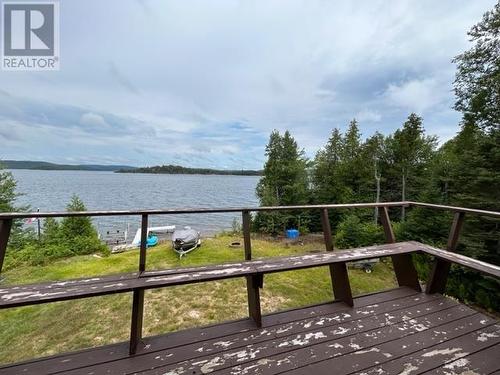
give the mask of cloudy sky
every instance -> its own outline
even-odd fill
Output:
[[[411,111],[423,116],[426,130],[444,141],[457,133],[460,116],[451,108],[454,100],[452,89],[455,67],[451,59],[469,47],[467,32],[496,1],[491,0],[401,1],[294,1],[240,1],[66,0],[61,2],[61,70],[56,72],[0,72],[0,159],[45,160],[54,162],[147,165],[172,163],[196,167],[237,168],[262,168],[265,144],[271,129],[289,129],[310,157],[323,145],[333,127],[344,129],[351,118],[358,119],[364,137],[378,130],[386,134],[399,127]]]

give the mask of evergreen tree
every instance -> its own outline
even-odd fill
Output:
[[[362,161],[361,165],[362,169],[362,180],[361,185],[363,189],[359,197],[359,202],[380,202],[381,200],[382,178],[383,180],[382,160],[384,155],[385,137],[377,131],[373,136],[367,139],[363,145],[361,157]],[[378,221],[378,208],[374,208],[374,220],[376,224]]]
[[[98,251],[107,251],[106,246],[99,240],[98,235],[92,224],[91,219],[85,216],[77,216],[73,217],[64,217],[60,226],[61,235],[65,245],[74,255],[79,254],[87,254]],[[84,204],[78,196],[74,195],[67,207],[67,211],[71,212],[80,211],[86,211],[86,208]],[[52,229],[56,229],[54,225]]]
[[[42,233],[42,241],[44,245],[51,244],[62,244],[62,238],[61,227],[58,221],[51,217],[47,217],[44,221]]]
[[[90,236],[94,234],[95,230],[92,225],[91,218],[84,216],[77,216],[73,217],[65,217],[62,222],[61,229],[63,232],[65,237],[69,239],[80,236]],[[73,195],[70,201],[66,207],[67,212],[71,212],[86,211],[86,208],[82,200],[77,196]]]
[[[346,202],[352,202],[359,201],[360,195],[361,195],[362,183],[363,160],[361,158],[361,137],[357,121],[354,118],[350,123],[344,139],[342,151],[342,178],[345,185],[349,192]]]
[[[349,124],[348,129],[345,136],[345,140],[343,146],[344,146],[342,152],[344,161],[351,162],[357,159],[359,155],[359,152],[361,147],[360,143],[361,143],[360,139],[361,137],[359,129],[358,122],[354,118]]]
[[[307,161],[302,150],[298,146],[291,134],[287,130],[282,137],[278,131],[272,131],[266,150],[267,161],[264,166],[263,175],[258,184],[256,189],[256,193],[262,206],[271,206],[304,204],[308,203],[309,197],[307,171]],[[303,226],[306,221],[305,217],[300,218],[303,214],[296,215],[292,213],[276,212],[269,212],[265,213],[258,213],[255,220],[255,226],[260,230],[275,234],[283,231],[289,226]]]
[[[475,208],[500,211],[500,65],[500,3],[497,3],[491,11],[485,13],[482,20],[470,30],[469,35],[474,43],[471,49],[456,57],[457,67],[455,90],[457,97],[456,108],[463,113],[462,129],[454,141],[454,153],[457,161],[453,170],[450,189],[450,203]],[[469,252],[495,264],[500,264],[500,220],[480,217],[468,217],[463,238]]]
[[[284,135],[282,138],[282,153],[281,157],[282,175],[282,192],[279,203],[281,205],[304,204],[308,203],[308,183],[306,167],[307,167],[307,162],[303,150],[299,149],[298,145],[294,138],[291,135],[289,131],[285,131]]]
[[[329,204],[342,203],[347,201],[350,193],[343,180],[342,175],[342,166],[344,146],[344,139],[340,131],[335,128],[332,132],[327,144],[317,152],[313,165],[312,174],[313,196],[312,200],[314,204]],[[341,220],[342,212],[337,210],[330,211],[330,219],[332,227],[335,228]],[[321,230],[320,220],[319,215],[315,215],[313,222],[313,230]]]
[[[16,198],[20,195],[16,193],[16,182],[11,173],[7,171],[1,170],[1,164],[0,167],[0,212],[12,212],[17,210],[14,205]]]
[[[312,180],[314,188],[314,203],[321,204],[326,204],[341,203],[346,201],[349,193],[341,177],[344,145],[344,140],[341,133],[338,129],[333,129],[330,137],[326,145],[318,151],[314,160],[314,166],[312,176]]]
[[[500,126],[500,2],[498,2],[491,11],[485,13],[482,20],[469,31],[470,40],[474,43],[473,47],[455,58],[457,69],[454,88],[457,99],[454,107],[463,113],[465,122],[474,124],[487,131],[492,130],[499,130]]]
[[[388,180],[392,194],[389,200],[399,200],[403,201],[415,199],[421,189],[426,183],[428,168],[430,161],[436,146],[436,137],[426,136],[422,123],[422,118],[413,113],[408,116],[407,121],[403,124],[403,128],[395,131],[394,135],[387,138],[387,151],[386,160],[390,165],[391,174]],[[404,221],[405,217],[405,208],[401,209],[401,220]]]
[[[449,192],[449,204],[488,210],[500,211],[500,131],[491,130],[489,134],[472,124],[465,124],[453,144],[454,156],[457,160],[451,173]],[[468,244],[468,250],[470,255],[481,257],[494,263],[500,264],[500,236],[498,231],[500,227],[500,221],[492,218],[482,217],[475,217],[471,215],[468,219],[463,238]]]
[[[452,172],[456,165],[456,161],[454,157],[454,148],[453,141],[450,141],[445,144],[436,152],[435,152],[428,165],[428,171],[426,179],[426,184],[422,186],[417,194],[417,201],[439,204],[449,204],[449,197],[450,185],[452,178]],[[410,211],[407,219],[402,228],[403,239],[410,239],[433,244],[439,247],[445,247],[452,217],[449,212],[441,210],[431,210],[427,208],[419,207],[413,207]]]
[[[280,164],[282,148],[282,138],[277,130],[275,130],[271,133],[269,141],[266,147],[265,155],[267,156],[267,160],[264,166],[263,175],[258,183],[256,193],[260,201],[260,205],[267,206],[279,205],[280,195],[280,187],[277,179],[280,178],[282,169]]]
[[[9,212],[24,211],[30,208],[27,206],[17,206],[16,201],[20,194],[16,192],[17,183],[11,172],[3,170],[0,162],[0,212]],[[33,240],[33,233],[29,230],[23,230],[22,221],[18,220],[14,220],[12,226],[8,244],[9,248],[8,254],[12,250],[18,250],[28,242]]]

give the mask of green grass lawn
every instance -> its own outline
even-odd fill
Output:
[[[78,349],[128,340],[131,308],[131,293],[9,309],[0,311],[0,363],[6,363]],[[246,288],[244,279],[233,279],[221,281],[145,291],[144,335],[149,336],[190,327],[200,326],[247,316]],[[292,271],[265,276],[261,299],[263,313],[332,300],[332,292],[328,269],[322,267],[306,270]],[[138,263],[138,251],[131,251],[102,258],[94,256],[79,256],[57,261],[45,266],[26,266],[7,271],[3,275],[7,284],[20,284],[135,271]],[[215,238],[205,239],[201,248],[180,260],[167,243],[148,250],[147,269],[159,269],[243,260],[243,248],[232,249],[227,245],[238,238],[227,236],[220,236]],[[351,286],[354,295],[391,288],[396,285],[391,267],[384,263],[378,263],[370,275],[359,270],[349,269]],[[267,257],[305,253],[310,250],[323,248],[321,244],[289,245],[283,243],[254,239],[252,243],[253,257]]]

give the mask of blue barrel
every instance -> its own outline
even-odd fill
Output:
[[[286,237],[291,239],[295,239],[299,237],[299,231],[296,229],[290,229],[286,230]]]

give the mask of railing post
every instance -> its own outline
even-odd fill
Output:
[[[394,243],[396,242],[395,235],[393,231],[387,207],[383,206],[381,212],[379,209],[380,215],[380,220],[383,228],[386,241],[386,243]]]
[[[139,273],[141,273],[145,271],[146,265],[146,252],[147,248],[148,226],[148,215],[144,214],[142,215],[141,226],[141,242],[140,246],[139,265]]]
[[[411,254],[400,254],[391,256],[394,269],[399,286],[406,286],[421,292],[421,288],[418,279],[418,275],[413,263]],[[379,212],[382,225],[384,230],[386,241],[388,243],[395,243],[396,239],[394,234],[389,215],[388,208],[384,205]]]
[[[333,251],[334,249],[334,243],[333,245],[331,226],[329,220],[329,218],[328,209],[322,209],[321,213],[321,217],[322,227],[324,239],[325,246],[327,251]]]
[[[447,261],[435,258],[432,269],[429,275],[429,279],[426,288],[426,293],[430,294],[437,293],[444,293],[451,264]],[[450,230],[447,245],[447,251],[455,252],[458,245],[461,230],[464,222],[465,216],[465,212],[456,212]]]
[[[346,263],[337,263],[329,265],[330,274],[334,296],[336,300],[342,301],[348,305],[353,307],[353,302],[352,293],[350,285]],[[329,220],[328,209],[324,208],[321,212],[321,218],[324,238],[325,246],[327,251],[334,251],[334,246],[333,244],[331,226]]]
[[[12,226],[12,219],[3,219],[5,220],[0,220],[0,274],[2,269],[4,260],[5,258],[8,241],[10,234]]]
[[[144,307],[144,289],[138,289],[133,291],[132,311],[129,353],[132,355],[136,353],[139,342],[142,340],[143,313]],[[141,223],[141,239],[139,259],[139,277],[145,271],[146,265],[146,254],[148,230],[148,215],[144,214],[143,213]]]
[[[246,277],[249,316],[255,323],[258,327],[262,327],[262,319],[260,301],[260,290],[263,286],[263,277],[262,273],[257,275],[251,275]],[[248,261],[252,259],[251,248],[251,221],[250,212],[246,210],[242,212],[242,225],[244,244],[245,260]]]

